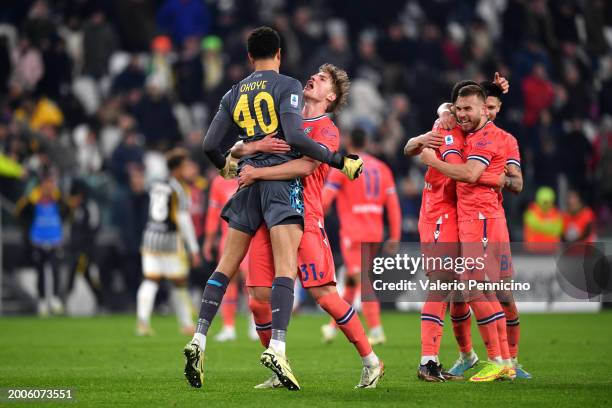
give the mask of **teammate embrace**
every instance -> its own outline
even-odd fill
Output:
[[[424,252],[456,256],[490,255],[484,270],[472,270],[458,276],[451,271],[427,271],[431,280],[450,281],[458,278],[481,281],[509,279],[513,275],[508,233],[501,195],[502,187],[517,193],[522,189],[519,148],[514,137],[496,126],[493,122],[501,106],[501,92],[507,92],[508,82],[496,73],[494,82],[476,83],[472,81],[463,81],[455,85],[451,97],[452,105],[442,105],[438,112],[442,118],[436,122],[432,131],[409,140],[404,150],[406,155],[421,154],[422,162],[429,166],[426,176],[419,225],[419,232]],[[518,315],[511,293],[486,293],[472,291],[468,293],[430,293],[421,313],[421,361],[417,377],[426,381],[462,380],[464,372],[478,364],[478,358],[472,349],[470,329],[471,310],[475,314],[480,332],[487,349],[488,359],[481,370],[469,379],[474,382],[491,381],[498,379],[531,378],[517,362],[518,342]],[[443,371],[438,357],[446,304],[451,299],[451,317],[456,338],[460,348],[460,356],[448,373]]]
[[[229,225],[226,242],[217,268],[208,281],[204,291],[195,336],[183,349],[186,358],[185,375],[191,386],[202,387],[204,354],[208,329],[218,309],[228,285],[246,254],[252,240],[255,250],[250,254],[247,281],[250,298],[249,305],[254,315],[258,333],[265,350],[261,356],[261,363],[273,372],[273,377],[256,388],[276,387],[280,384],[291,390],[299,390],[300,386],[285,355],[287,330],[292,310],[294,281],[299,268],[303,285],[308,288],[317,301],[342,327],[349,340],[355,344],[364,364],[361,380],[357,387],[364,388],[374,387],[384,371],[382,363],[372,351],[362,326],[351,307],[340,298],[336,290],[333,262],[323,226],[323,213],[320,193],[329,166],[339,169],[351,180],[361,175],[363,161],[356,155],[343,156],[335,151],[339,146],[338,131],[324,113],[337,110],[346,99],[348,80],[345,72],[331,65],[325,65],[309,80],[304,90],[297,80],[280,74],[280,39],[277,33],[266,26],[253,30],[247,40],[248,59],[254,67],[253,73],[235,85],[225,95],[204,139],[204,151],[225,178],[234,178],[237,166],[232,156],[239,157],[240,187],[224,207],[220,215]],[[242,141],[233,147],[232,154],[225,157],[219,147],[226,137],[231,137],[234,128]],[[307,137],[304,127],[312,129]]]

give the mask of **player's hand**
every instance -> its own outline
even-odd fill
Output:
[[[495,72],[494,77],[493,83],[499,87],[502,91],[503,95],[509,92],[510,85],[509,84],[508,80],[500,75],[499,72]]]
[[[200,266],[201,264],[201,260],[200,256],[198,252],[193,252],[195,253],[191,253],[191,266],[194,268],[196,268]]]
[[[456,127],[457,122],[455,117],[449,110],[442,112],[439,118],[439,124],[441,128],[448,130],[450,130]]]
[[[276,134],[275,132],[274,134],[268,135],[259,141],[253,142],[255,150],[258,152],[267,153],[285,153],[291,150],[291,148],[284,140],[274,137]]]
[[[233,160],[231,155],[228,155],[226,159],[226,163],[224,167],[223,168],[219,170],[219,174],[225,179],[232,179],[236,177],[237,171],[237,165],[236,161]]]
[[[438,159],[434,150],[430,148],[424,148],[420,155],[421,161],[424,165],[430,166]]]
[[[358,155],[352,154],[343,156],[343,168],[340,170],[351,180],[357,179],[360,175],[363,169],[363,161]]]
[[[390,239],[389,239],[384,242],[383,247],[383,252],[388,255],[393,255],[397,254],[399,247],[399,241]]]
[[[213,259],[212,253],[213,249],[213,240],[209,239],[205,239],[202,248],[202,255],[206,261],[211,262]]]
[[[422,144],[423,148],[429,148],[436,149],[440,147],[444,142],[444,137],[440,134],[436,132],[430,131],[423,135]]]
[[[252,184],[257,180],[256,175],[257,171],[255,167],[249,165],[245,165],[241,170],[238,179],[239,184],[240,188],[248,186]]]

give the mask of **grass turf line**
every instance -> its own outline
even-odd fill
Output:
[[[389,343],[375,349],[386,365],[386,374],[376,390],[353,390],[359,379],[361,364],[359,357],[340,332],[332,345],[322,345],[319,327],[328,320],[322,315],[295,315],[289,328],[287,352],[303,391],[271,390],[254,390],[252,386],[268,378],[270,372],[259,364],[260,344],[246,339],[246,322],[242,317],[237,320],[239,341],[221,344],[210,339],[207,347],[204,386],[198,390],[190,388],[182,375],[183,363],[182,349],[188,338],[179,335],[174,317],[154,317],[153,325],[156,335],[147,339],[134,336],[135,320],[133,316],[106,316],[94,318],[54,318],[43,320],[31,317],[8,317],[0,319],[0,388],[75,388],[76,406],[208,406],[247,406],[257,401],[268,406],[367,406],[379,403],[381,407],[434,405],[459,407],[502,406],[574,407],[609,406],[612,402],[612,312],[595,314],[553,314],[521,315],[521,342],[520,359],[526,369],[534,375],[534,379],[492,383],[422,383],[415,378],[420,350],[419,316],[415,314],[385,313],[382,318]],[[450,322],[447,318],[441,354],[442,362],[449,368],[457,354]],[[477,330],[473,327],[473,339],[480,358],[487,358]],[[220,326],[218,318],[210,333],[216,333]],[[36,406],[40,404],[21,402],[14,406]]]

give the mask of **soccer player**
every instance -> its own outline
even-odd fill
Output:
[[[137,292],[137,334],[143,336],[152,334],[150,319],[160,280],[165,278],[173,283],[171,295],[182,333],[192,335],[194,330],[190,300],[187,289],[188,267],[184,244],[186,243],[189,251],[192,265],[196,267],[200,264],[199,248],[189,210],[189,200],[182,185],[188,158],[187,150],[177,147],[166,154],[166,161],[170,178],[154,182],[149,192],[150,200],[148,221],[144,231],[141,251],[142,255],[142,267],[144,278]]]
[[[466,135],[463,152],[466,162],[459,164],[446,163],[438,159],[433,149],[425,148],[421,154],[422,161],[457,182],[457,206],[459,239],[462,244],[462,256],[470,255],[478,242],[485,250],[491,242],[501,253],[495,254],[495,260],[499,257],[508,259],[509,255],[503,248],[507,245],[509,250],[509,240],[504,211],[496,190],[480,184],[474,184],[485,170],[502,175],[506,162],[506,149],[503,131],[488,120],[486,114],[484,89],[477,85],[468,85],[459,89],[455,108],[458,123]],[[474,382],[489,381],[502,378],[512,378],[517,376],[509,358],[500,347],[500,337],[498,321],[506,319],[503,312],[495,310],[496,304],[483,294],[475,292],[470,295],[469,303],[477,317],[487,348],[489,360],[483,369],[469,379]],[[485,280],[485,273],[487,278],[499,279],[499,273],[494,266],[482,270],[472,269],[461,275],[462,279]],[[501,338],[502,348],[505,340]],[[483,329],[486,325],[488,333]]]
[[[496,294],[506,318],[506,334],[509,353],[516,371],[516,377],[530,379],[531,375],[518,363],[518,345],[520,334],[520,329],[517,308],[511,293],[504,291]],[[466,353],[473,356],[473,351],[471,347],[471,338],[470,329],[471,325],[469,309],[465,303],[456,303],[451,306],[451,315],[457,317],[453,319],[453,329],[460,344],[460,349],[464,352],[451,369],[451,373],[458,374],[468,368],[464,357]],[[502,130],[506,153],[505,181],[504,188],[516,194],[521,193],[523,184],[520,155],[517,141],[511,134]],[[486,105],[488,120],[494,121],[501,108],[501,98],[504,91],[497,82],[484,81],[480,83],[486,94]],[[512,270],[511,265],[500,278],[504,281],[511,278]],[[502,195],[498,194],[501,206]],[[496,80],[499,78],[496,72]]]
[[[294,279],[297,273],[297,250],[302,237],[303,217],[302,185],[298,178],[269,181],[263,180],[238,190],[222,210],[222,216],[229,224],[227,239],[217,268],[208,281],[203,294],[196,333],[183,350],[186,358],[185,376],[192,387],[201,387],[203,379],[203,357],[208,329],[219,307],[228,284],[237,271],[248,249],[251,238],[264,221],[269,229],[274,256],[275,277],[271,293],[272,321],[272,336],[269,347],[261,355],[262,364],[272,370],[287,389],[298,390],[299,386],[285,355],[287,329],[292,311]],[[237,130],[239,138],[248,143],[275,133],[277,138],[284,139],[294,149],[284,154],[259,153],[242,157],[238,166],[268,167],[275,166],[297,158],[299,153],[341,169],[351,179],[358,177],[364,164],[357,156],[343,156],[324,147],[304,135],[302,118],[303,92],[299,81],[280,74],[280,38],[277,32],[268,27],[260,27],[250,33],[247,40],[247,54],[255,71],[235,85],[225,94],[205,136],[203,144],[205,153],[223,177],[232,178],[236,172],[236,166],[230,157],[225,157],[220,147],[226,137],[232,137],[232,130]]]
[[[456,257],[460,255],[456,208],[457,202],[455,181],[429,166],[426,173],[418,227],[423,253],[433,257],[442,257],[449,256]],[[437,382],[462,379],[461,375],[454,375],[449,372],[444,372],[438,358],[447,301],[450,293],[443,291],[429,292],[421,313],[421,360],[417,375],[420,379],[430,382]],[[431,132],[410,139],[404,149],[404,153],[409,156],[417,155],[426,147],[435,149],[438,158],[449,163],[463,163],[462,154],[464,139],[462,130],[458,127],[445,131],[437,120]],[[432,281],[449,282],[455,279],[454,271],[436,270],[427,271],[427,276]],[[504,178],[485,171],[476,182],[497,188]],[[484,328],[485,336],[488,332],[488,328]]]
[[[235,179],[225,179],[219,175],[212,180],[209,196],[208,205],[208,209],[205,220],[205,236],[202,248],[203,257],[208,261],[212,261],[212,254],[219,230],[221,228],[221,236],[218,242],[218,249],[217,253],[221,255],[227,236],[228,228],[227,223],[220,221],[221,210],[238,188],[238,181]],[[215,340],[221,342],[236,340],[237,336],[235,326],[235,316],[237,307],[240,285],[235,278],[228,285],[221,307],[221,313],[223,322],[223,326],[220,332],[215,336]],[[241,275],[245,278],[248,265],[248,254],[240,265],[239,270]],[[256,340],[257,336],[254,324],[250,315],[249,334],[249,338]]]
[[[316,301],[337,323],[349,341],[353,343],[361,358],[363,366],[361,378],[356,388],[375,388],[384,371],[384,364],[374,353],[359,319],[352,307],[340,297],[336,289],[335,270],[331,249],[324,227],[324,216],[322,200],[322,190],[329,167],[306,158],[289,162],[274,168],[256,168],[245,165],[239,176],[241,185],[247,185],[257,180],[270,180],[291,177],[303,177],[304,193],[304,233],[298,251],[299,276],[302,284]],[[331,150],[337,150],[339,146],[339,131],[326,113],[331,112],[337,113],[346,101],[348,95],[349,81],[346,72],[330,64],[325,64],[309,79],[304,89],[304,132],[315,141],[326,146]],[[274,276],[271,246],[267,229],[262,225],[251,242],[250,271],[247,283],[250,295],[249,305],[255,317],[257,328],[262,344],[267,347],[270,340],[270,290]],[[254,388],[276,388],[281,384],[274,374],[270,379]],[[232,154],[245,154],[249,146],[238,146]]]
[[[362,243],[368,247],[367,251],[374,255],[383,240],[384,230],[383,213],[386,208],[388,217],[389,237],[384,244],[385,253],[393,253],[397,251],[401,233],[401,212],[392,172],[385,163],[365,153],[367,142],[367,135],[362,129],[356,129],[351,133],[348,151],[363,158],[364,162],[363,178],[355,182],[350,182],[339,172],[333,171],[329,174],[323,193],[323,202],[326,212],[337,197],[337,210],[340,222],[340,235],[342,255],[346,272],[343,298],[350,304],[354,303],[355,296],[360,293],[361,255]],[[369,340],[372,345],[383,344],[386,340],[380,317],[380,303],[376,300],[368,300],[362,302],[362,309],[369,331]],[[332,320],[330,324],[324,325],[322,329],[324,341],[330,342],[336,334],[336,323]]]

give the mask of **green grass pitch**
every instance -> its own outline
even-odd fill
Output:
[[[206,358],[205,384],[202,389],[190,389],[182,374],[183,364],[182,348],[188,338],[178,334],[175,319],[171,316],[153,318],[155,336],[146,339],[134,336],[134,316],[107,316],[95,318],[54,318],[42,320],[36,318],[12,317],[0,319],[0,388],[75,388],[76,406],[163,406],[167,407],[266,406],[271,407],[372,406],[535,407],[595,407],[612,405],[612,312],[595,314],[525,314],[521,316],[522,333],[521,362],[534,376],[534,380],[488,383],[424,383],[417,380],[415,373],[420,351],[419,317],[415,314],[386,313],[382,317],[389,343],[375,349],[386,363],[386,374],[376,390],[353,390],[360,377],[360,361],[352,346],[340,334],[332,345],[321,345],[319,328],[326,320],[323,315],[296,315],[292,320],[289,332],[288,354],[303,391],[271,390],[254,390],[252,386],[268,377],[269,372],[257,362],[262,349],[258,343],[246,340],[245,319],[238,319],[239,342],[220,344],[209,340]],[[441,357],[448,367],[457,354],[450,323],[446,323]],[[479,355],[486,356],[477,331],[472,331]],[[13,406],[33,406],[41,404],[18,402]],[[210,333],[215,333],[219,327],[218,320]],[[44,406],[58,405],[52,401]]]

